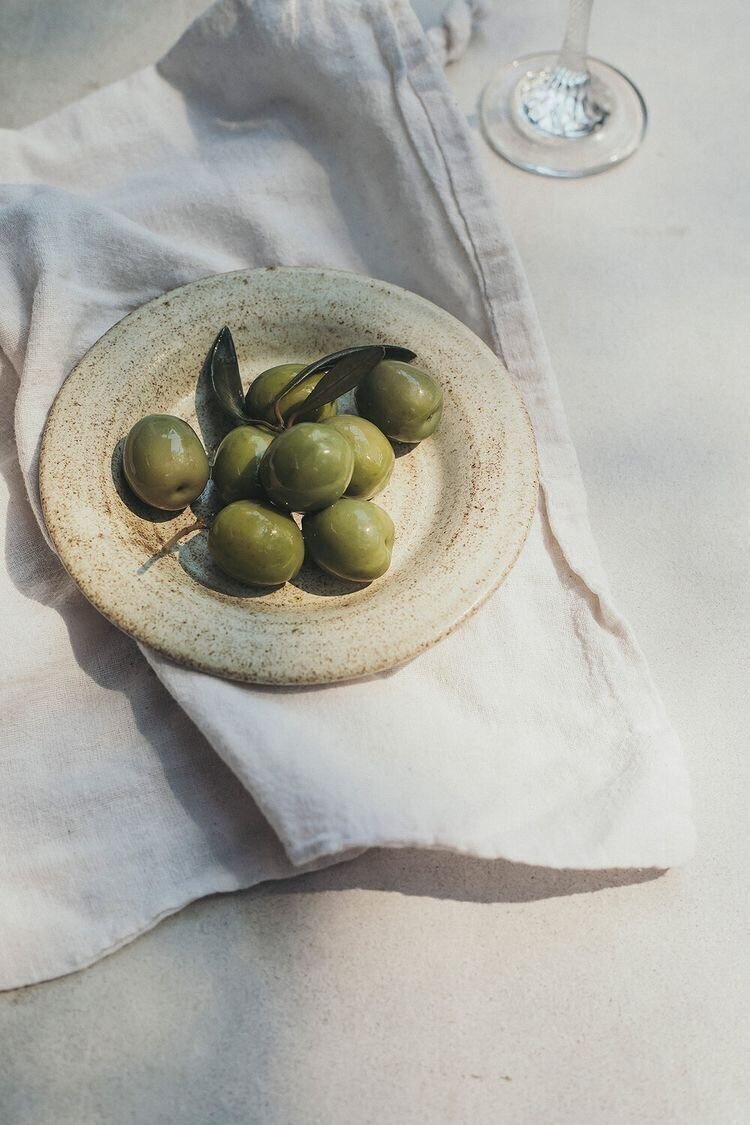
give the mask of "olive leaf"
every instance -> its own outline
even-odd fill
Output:
[[[233,337],[229,328],[225,325],[218,334],[209,354],[209,370],[211,382],[215,396],[225,411],[242,422],[249,421],[245,413],[243,390]]]
[[[335,365],[328,370],[297,410],[289,416],[288,423],[292,424],[345,394],[356,386],[364,376],[378,364],[385,356],[384,346],[363,347],[337,361]]]
[[[275,426],[263,419],[255,419],[248,415],[245,408],[241,379],[233,338],[229,328],[225,325],[217,336],[207,359],[212,388],[216,398],[224,410],[238,421],[248,425],[254,425],[275,433],[279,432],[281,426]]]
[[[360,354],[375,346],[383,351],[380,359],[393,359],[409,362],[415,358],[415,353],[405,348],[390,344],[382,345],[362,345],[345,348],[320,358],[303,369],[289,381],[276,397],[274,403],[275,407],[287,393],[313,375],[321,371],[330,369],[349,356]],[[297,413],[307,412],[308,400],[298,409]],[[329,398],[319,405],[323,405],[333,400]],[[343,391],[339,394],[347,393]]]

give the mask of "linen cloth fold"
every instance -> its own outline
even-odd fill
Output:
[[[454,103],[436,57],[406,0],[222,0],[194,23],[162,61],[24,130],[0,132],[0,345],[3,368],[3,476],[9,500],[2,588],[4,632],[0,785],[0,986],[10,987],[79,969],[197,897],[341,860],[371,846],[440,848],[557,867],[667,867],[685,860],[692,848],[689,790],[680,749],[636,641],[613,605],[588,524],[585,497],[553,376],[515,249],[483,179],[471,133]],[[508,580],[478,614],[442,643],[398,671],[356,683],[303,690],[243,686],[182,669],[119,634],[84,601],[44,541],[36,477],[40,438],[48,410],[68,371],[93,342],[119,318],[156,294],[210,273],[266,264],[341,267],[378,277],[418,292],[463,320],[502,357],[526,398],[539,445],[542,491],[528,543]]]

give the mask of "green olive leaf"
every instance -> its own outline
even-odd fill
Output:
[[[364,376],[385,358],[385,348],[381,346],[371,346],[361,348],[337,361],[323,376],[315,387],[296,411],[289,418],[289,424],[301,419],[345,394],[356,386]]]
[[[405,348],[395,345],[385,344],[383,345],[362,345],[345,348],[320,358],[307,366],[291,379],[273,401],[276,406],[288,392],[313,375],[323,370],[331,369],[341,361],[350,356],[362,353],[373,347],[379,348],[382,352],[381,359],[397,359],[407,363],[415,358],[415,353]],[[296,413],[307,412],[308,399]],[[326,399],[320,406],[334,400]],[[315,391],[324,383],[322,379]]]
[[[209,369],[211,384],[216,398],[226,412],[244,423],[250,421],[244,410],[244,399],[241,380],[234,342],[230,329],[225,325],[218,334],[209,354]]]

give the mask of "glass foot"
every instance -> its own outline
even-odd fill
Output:
[[[588,72],[574,71],[559,65],[557,52],[545,52],[520,58],[500,69],[485,88],[480,110],[483,129],[489,144],[505,159],[523,169],[545,175],[572,178],[602,172],[627,158],[639,146],[645,132],[647,117],[645,105],[636,87],[617,69],[596,59],[588,58]]]

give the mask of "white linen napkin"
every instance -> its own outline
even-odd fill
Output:
[[[633,635],[613,606],[587,521],[585,498],[556,387],[515,250],[486,188],[468,128],[452,99],[435,56],[406,0],[223,0],[196,22],[164,60],[20,132],[0,131],[0,331],[6,403],[17,389],[14,436],[6,431],[2,464],[10,498],[2,592],[4,630],[2,755],[0,795],[0,985],[9,987],[72,970],[115,948],[197,896],[294,873],[298,865],[331,862],[371,846],[440,848],[557,867],[665,867],[684,861],[693,847],[688,788],[681,752]],[[242,686],[191,672],[133,644],[86,605],[42,539],[36,475],[40,435],[50,406],[68,370],[105,330],[128,311],[164,290],[213,272],[265,264],[334,266],[369,274],[413,289],[461,318],[501,355],[524,393],[539,443],[543,489],[529,541],[509,579],[478,615],[434,649],[397,671],[353,684],[301,690]]]

